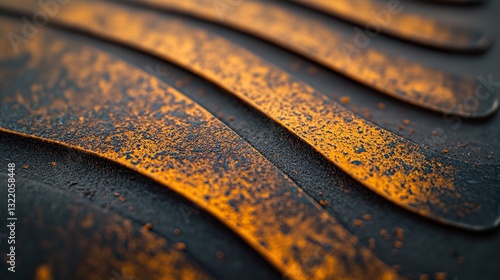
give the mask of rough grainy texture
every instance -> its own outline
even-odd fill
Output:
[[[17,215],[21,217],[17,222],[17,235],[18,245],[21,249],[17,256],[18,267],[15,275],[20,279],[50,280],[57,279],[93,280],[112,279],[126,279],[146,279],[156,280],[183,279],[214,279],[183,252],[174,248],[173,244],[126,219],[93,207],[79,200],[74,199],[49,186],[24,180],[19,178],[17,192]],[[39,264],[33,263],[32,258],[39,258]],[[6,197],[7,190],[2,189],[1,193]],[[1,279],[12,279],[10,274]],[[2,265],[2,275],[6,271]],[[31,255],[31,252],[37,252],[36,256]],[[0,176],[3,181],[7,177]]]
[[[178,192],[221,220],[236,232],[285,274],[296,278],[309,277],[316,279],[365,277],[385,279],[395,279],[396,274],[367,250],[330,215],[243,140],[203,109],[170,87],[122,62],[89,48],[72,46],[71,51],[67,43],[54,36],[38,35],[17,56],[11,51],[3,61],[11,70],[2,69],[2,109],[0,125],[4,131],[11,131],[33,136],[88,151],[117,162],[152,178]],[[9,21],[3,21],[3,31],[14,30],[17,26]],[[32,85],[29,91],[20,91],[16,88],[19,83]],[[55,66],[33,75],[28,75],[51,63]],[[24,61],[17,67],[12,67],[15,60]]]
[[[161,59],[125,47],[69,30],[58,34],[78,44],[95,46],[145,70],[179,89],[233,129],[316,200],[326,202],[324,208],[388,265],[393,266],[412,279],[434,279],[435,275],[447,274],[447,279],[497,279],[500,272],[497,262],[500,237],[498,230],[482,233],[474,233],[445,226],[429,221],[400,208],[365,188],[333,165],[299,139],[277,124],[211,83]],[[209,215],[157,183],[133,171],[105,159],[35,139],[0,132],[0,161],[4,167],[9,162],[16,162],[16,176],[47,184],[71,195],[67,199],[80,198],[126,217],[141,225],[152,223],[154,232],[173,241],[186,244],[186,251],[219,279],[282,279],[265,260],[228,229],[216,221]],[[392,132],[436,151],[449,150],[446,156],[476,162],[499,164],[500,114],[476,122],[465,118],[451,118],[420,109],[367,88],[308,60],[266,42],[225,27],[183,16],[168,14],[215,33],[247,48],[261,57],[309,83],[334,100],[350,98],[347,108]],[[427,50],[381,35],[371,41],[370,48],[409,58],[420,63],[449,71],[487,78],[491,74],[495,82],[500,74],[497,62],[500,57],[500,45],[495,44],[492,50],[482,55],[459,55]],[[484,6],[463,7],[424,5],[414,2],[404,2],[405,9],[421,8],[421,14],[454,20],[474,26],[488,24],[490,33],[500,37],[496,12],[500,7],[500,1],[490,1]],[[310,19],[319,21],[337,30],[343,30],[351,39],[354,35],[353,26],[325,15],[279,1],[280,5]],[[33,239],[51,238],[40,233],[24,235],[20,242],[29,246]],[[21,195],[31,203],[37,195],[39,203],[46,194],[37,192],[34,196]],[[40,263],[38,251],[31,251],[30,263]],[[29,84],[18,84],[17,89],[29,91]],[[404,241],[399,240],[399,229],[404,229]],[[0,279],[13,279],[4,277],[2,261],[0,272]],[[5,243],[0,230],[0,247]],[[22,15],[10,15],[20,22]],[[24,260],[20,267],[31,266]],[[110,274],[105,279],[117,277]],[[481,191],[478,196],[489,194]],[[367,212],[371,219],[365,220]]]
[[[107,212],[117,214],[132,221],[135,228],[149,224],[153,225],[150,231],[166,239],[169,244],[182,243],[186,245],[185,252],[191,260],[195,260],[217,279],[232,279],[237,275],[239,279],[249,280],[260,279],[278,279],[282,276],[263,258],[233,232],[213,217],[174,192],[160,184],[130,169],[100,157],[56,144],[0,131],[0,161],[14,162],[17,166],[15,172],[20,186],[16,193],[19,203],[44,205],[65,201],[82,201],[100,208]],[[0,279],[26,279],[25,275],[33,272],[34,268],[47,262],[42,256],[52,248],[25,250],[33,244],[41,244],[54,239],[42,229],[32,230],[28,228],[30,224],[37,222],[36,218],[24,204],[19,204],[17,217],[23,217],[21,231],[17,239],[23,253],[19,257],[20,261],[18,268],[24,273],[4,277],[3,261],[0,265]],[[69,260],[64,264],[64,268],[75,271],[79,266],[72,260],[80,258],[81,253],[74,252]],[[43,188],[25,188],[27,180],[51,187]],[[109,273],[100,279],[108,279],[116,276],[111,274],[112,270],[121,271],[121,267],[108,267]],[[59,215],[65,216],[68,211],[58,211],[53,220],[54,224],[58,223]],[[147,279],[147,272],[136,276],[137,280]],[[65,193],[63,197],[54,196],[50,190]],[[217,252],[224,252],[224,260],[216,259]],[[6,208],[1,208],[0,212],[1,218],[6,217]],[[1,187],[0,196],[8,190]],[[72,251],[72,246],[68,245],[65,250]],[[5,177],[0,176],[0,181],[4,181]],[[100,222],[96,216],[96,224]]]
[[[462,25],[455,25],[430,17],[426,17],[420,14],[409,13],[405,11],[405,5],[399,1],[380,1],[380,2],[368,0],[338,0],[334,1],[324,0],[290,0],[327,13],[328,13],[346,20],[354,22],[368,28],[372,31],[378,31],[406,40],[427,46],[439,48],[454,51],[485,51],[492,45],[492,38],[480,30],[475,30]]]
[[[67,25],[128,44],[170,60],[207,78],[240,98],[294,133],[336,165],[374,191],[399,205],[425,216],[447,223],[474,229],[487,229],[497,225],[500,210],[497,202],[500,192],[496,187],[499,181],[498,166],[465,163],[434,153],[378,127],[353,114],[307,85],[242,48],[214,35],[176,20],[158,16],[154,13],[132,11],[115,5],[97,2],[83,3],[76,2],[58,16],[58,20]],[[487,192],[489,196],[477,196],[478,191]],[[115,11],[111,16],[104,12],[111,9]],[[143,15],[139,20],[138,13]]]
[[[24,279],[50,280],[55,279],[110,279],[129,276],[135,279],[164,279],[213,279],[209,275],[181,251],[174,248],[173,244],[143,228],[138,227],[129,220],[93,207],[74,199],[48,186],[19,179],[18,183],[17,196],[18,219],[17,236],[18,244],[18,248],[23,248],[17,257],[18,264],[31,263],[30,249],[36,251],[40,262],[33,270],[27,265],[18,267],[15,276]],[[0,176],[3,181],[7,177]],[[2,266],[2,274],[6,271]],[[39,234],[33,236],[34,231]]]
[[[330,28],[324,23],[303,18],[300,14],[285,10],[278,5],[264,1],[243,1],[234,6],[214,5],[212,0],[179,1],[173,0],[128,0],[137,3],[145,3],[151,5],[156,9],[163,9],[192,15],[206,19],[259,36],[298,53],[368,86],[372,87],[381,92],[425,108],[447,113],[455,113],[466,117],[479,116],[485,116],[493,113],[498,106],[498,102],[495,98],[483,99],[477,107],[466,106],[468,101],[475,93],[478,83],[471,77],[456,75],[421,65],[406,59],[368,48],[364,44],[368,45],[368,41],[356,45],[352,38],[335,29]],[[441,25],[430,22],[424,27],[426,31],[417,34],[427,34],[431,37],[457,42],[457,38],[449,38],[432,33],[458,34],[454,32],[439,30],[434,32],[433,28]],[[460,34],[461,41],[482,40],[468,38],[466,34]],[[327,1],[332,5],[338,5],[337,1]],[[415,31],[415,27],[411,25],[406,29]],[[403,25],[395,23],[393,25],[402,27]],[[342,5],[348,7],[345,0]]]

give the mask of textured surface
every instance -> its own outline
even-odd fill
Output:
[[[486,229],[496,226],[500,220],[500,206],[497,202],[500,194],[496,187],[500,181],[499,167],[466,163],[448,158],[432,152],[367,122],[302,82],[240,47],[195,27],[149,13],[142,13],[99,2],[75,3],[59,17],[61,24],[84,30],[101,37],[110,38],[167,59],[209,79],[290,130],[347,173],[377,193],[400,205],[420,214],[443,222],[473,229]],[[477,196],[476,192],[486,192],[488,196]],[[108,15],[107,10],[114,10],[113,15]],[[133,18],[139,13],[140,17]]]
[[[170,87],[147,75],[94,50],[71,45],[54,37],[41,34],[31,41],[25,52],[8,55],[12,67],[10,72],[2,72],[4,89],[1,120],[2,129],[57,142],[87,151],[117,162],[150,177],[181,194],[229,226],[284,273],[299,278],[327,279],[333,277],[346,278],[359,278],[367,274],[379,279],[394,279],[394,273],[364,248],[325,211],[239,137],[211,115]],[[19,92],[18,84],[31,84],[29,92]],[[16,27],[5,20],[2,25],[5,31],[12,30]]]
[[[22,264],[17,268],[16,275],[17,279],[35,279],[39,280],[50,279],[108,279],[112,276],[117,278],[142,274],[148,275],[147,279],[212,279],[209,275],[183,253],[182,250],[175,248],[177,244],[169,243],[152,233],[145,227],[138,227],[129,220],[90,206],[80,200],[75,200],[50,186],[40,184],[20,179],[17,184],[21,186],[16,193],[18,200],[18,215],[22,217],[17,223],[23,225],[18,232],[17,239],[23,241],[21,253],[17,255],[18,263]],[[12,279],[2,266],[2,279]],[[6,198],[7,191],[2,188],[1,194]],[[0,177],[4,182],[7,177]]]
[[[167,0],[134,0],[129,2],[150,4],[154,10],[163,9],[196,16],[253,34],[296,52],[332,69],[378,91],[422,107],[440,112],[457,114],[466,117],[483,117],[493,113],[498,106],[498,100],[492,97],[481,101],[477,107],[466,106],[469,98],[473,96],[478,83],[471,76],[462,76],[425,66],[407,59],[369,48],[370,38],[365,35],[365,39],[351,38],[343,32],[317,20],[300,17],[300,13],[284,9],[275,3],[258,1],[243,1],[235,8],[214,5],[214,1],[208,0],[185,1]]]
[[[429,275],[431,279],[438,272],[445,272],[449,279],[476,279],[479,274],[485,279],[495,279],[499,272],[495,261],[498,257],[498,233],[473,234],[455,230],[425,221],[392,205],[372,194],[333,166],[287,131],[210,84],[163,61],[108,44],[102,44],[94,40],[66,33],[64,36],[81,43],[94,45],[142,68],[162,70],[150,73],[173,84],[210,111],[234,130],[282,170],[317,201],[329,201],[325,208],[366,245],[372,248],[377,255],[390,265],[398,266],[402,273],[418,279],[421,274]],[[176,240],[180,239],[188,245],[186,250],[195,258],[202,259],[205,266],[216,271],[217,278],[229,279],[233,275],[246,276],[257,273],[247,279],[281,277],[270,272],[262,261],[248,261],[250,249],[244,246],[238,247],[237,238],[229,238],[229,231],[218,232],[219,239],[211,233],[222,227],[216,223],[203,226],[206,216],[198,210],[186,210],[191,221],[187,225],[183,206],[175,207],[182,199],[169,193],[159,196],[161,187],[119,167],[74,151],[69,153],[56,147],[48,149],[46,144],[2,134],[2,160],[12,160],[20,164],[31,164],[31,168],[19,170],[20,174],[42,181],[134,219],[143,224],[152,220],[155,230]],[[348,95],[351,100],[347,107],[393,132],[439,151],[447,149],[452,157],[487,163],[498,163],[498,156],[492,152],[498,149],[498,116],[478,122],[461,121],[458,129],[443,118],[390,99],[381,97],[324,69],[267,44],[228,30],[198,22],[190,21],[250,48],[254,52],[313,85],[333,99]],[[441,67],[451,67],[487,76],[492,73],[495,80],[499,72],[487,62],[499,56],[496,51],[481,57],[460,58],[444,54],[421,51],[410,46],[389,41],[404,54],[406,49],[416,56],[425,54],[427,64],[442,63]],[[201,243],[211,244],[224,249],[225,260],[220,260],[218,252],[210,244],[207,249]],[[115,190],[123,192],[128,199],[123,203],[112,195]],[[182,233],[178,236],[171,233],[174,225],[180,226]],[[170,196],[172,207],[162,207]],[[383,110],[376,107],[381,102],[386,105]],[[403,124],[404,119],[412,120],[409,125]],[[430,134],[439,127],[439,135]],[[55,168],[51,164],[52,160],[59,163]],[[399,241],[403,230],[405,239]],[[229,269],[216,269],[217,265]],[[374,42],[373,48],[381,46]],[[141,190],[147,190],[148,196]]]
[[[334,1],[324,0],[291,0],[312,8],[325,12],[368,28],[373,32],[381,32],[405,40],[425,46],[454,51],[465,52],[469,52],[486,51],[492,45],[492,38],[481,29],[474,30],[465,25],[453,24],[420,14],[416,13],[407,13],[403,4],[399,1],[357,0],[338,0]]]

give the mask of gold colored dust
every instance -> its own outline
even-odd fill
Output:
[[[404,230],[401,228],[396,228],[395,231],[396,238],[401,241],[404,239]]]
[[[147,231],[136,231],[130,221],[115,215],[103,215],[96,220],[95,213],[82,210],[83,208],[68,204],[66,209],[69,215],[65,223],[48,228],[42,212],[36,212],[41,218],[36,221],[36,226],[51,232],[55,238],[43,241],[43,247],[52,249],[46,257],[51,263],[39,266],[35,272],[35,280],[48,280],[53,279],[52,275],[56,274],[55,265],[57,265],[57,272],[66,275],[77,275],[81,278],[92,280],[98,280],[113,276],[112,272],[116,272],[124,277],[131,276],[147,275],[150,280],[185,279],[212,279],[209,275],[192,262],[185,254],[175,249],[162,238]],[[61,244],[70,244],[82,252],[79,257],[79,262],[76,271],[67,271],[65,267],[58,264],[70,257],[74,257],[74,250],[59,248]],[[95,220],[96,224],[89,226],[84,224]],[[110,267],[117,269],[110,272]],[[96,226],[97,222],[102,226]]]
[[[422,274],[421,276],[420,274],[419,280],[428,280],[429,278],[430,277],[426,274]]]
[[[369,238],[369,243],[368,247],[370,250],[374,250],[376,247],[376,240],[373,238]]]
[[[332,276],[342,279],[361,278],[367,274],[376,279],[397,279],[395,272],[379,260],[331,216],[250,146],[205,110],[172,88],[118,60],[113,60],[103,54],[83,47],[77,52],[62,51],[60,42],[52,38],[43,41],[44,36],[40,34],[31,40],[24,53],[43,53],[46,60],[59,53],[57,65],[64,66],[66,82],[70,81],[75,85],[65,89],[62,96],[57,96],[56,90],[39,93],[50,103],[40,106],[28,95],[23,95],[25,104],[31,104],[29,114],[17,122],[31,131],[44,131],[43,139],[87,151],[112,160],[148,176],[179,193],[218,218],[237,233],[274,265],[286,274],[296,278],[326,279]],[[107,16],[106,24],[122,24],[124,19],[129,22],[127,36],[144,34],[137,28],[137,22],[117,11],[118,18]],[[157,268],[170,261],[171,255],[150,259],[141,253],[137,256],[140,265]],[[92,15],[99,8],[74,4],[79,12],[74,16],[75,21],[84,20],[81,15]],[[93,256],[110,257],[111,250],[99,247],[92,247]],[[315,259],[324,246],[329,246],[319,257],[321,261],[315,266],[308,266],[304,260]],[[55,128],[50,123],[57,118],[63,118],[65,122]],[[88,260],[90,267],[97,266],[98,260]],[[120,267],[134,267],[135,263],[122,263]],[[29,121],[32,116],[39,116],[40,122]],[[187,41],[178,46],[193,46]],[[34,64],[29,70],[38,69],[38,65]],[[230,59],[238,61],[238,57],[230,56]],[[47,80],[57,86],[58,81]],[[48,71],[45,75],[57,77]],[[110,228],[114,232],[121,232],[117,229]],[[258,72],[267,71],[262,67]]]
[[[145,13],[142,17],[125,8],[98,2],[92,4],[76,2],[59,17],[61,22],[109,37],[170,60],[214,82],[281,124],[308,143],[333,163],[377,193],[400,205],[423,215],[440,219],[432,214],[431,207],[446,211],[447,205],[441,201],[440,196],[459,197],[454,188],[454,168],[445,165],[435,158],[428,158],[421,147],[376,126],[356,116],[304,83],[299,81],[244,49],[216,36],[177,20],[168,19],[152,13]],[[434,72],[432,80],[439,80],[439,76]],[[112,9],[115,12],[111,14],[104,12]],[[395,75],[399,78],[399,71],[394,71]],[[384,59],[381,55],[377,55],[378,59]],[[415,77],[411,81],[420,80]]]
[[[110,271],[103,271],[103,263],[107,263],[112,267],[122,268],[122,271],[117,271],[126,275],[138,276],[148,272],[149,279],[211,279],[208,275],[191,265],[184,254],[176,250],[171,249],[166,251],[160,249],[166,245],[165,239],[160,238],[146,230],[141,231],[140,236],[133,238],[129,238],[133,233],[132,225],[127,220],[107,225],[104,233],[98,232],[94,232],[89,240],[85,241],[89,249],[88,258],[82,260],[81,271],[81,275],[107,275]],[[99,245],[101,241],[105,236],[114,236],[118,239],[116,244],[126,244],[126,246],[110,248],[105,246]],[[114,257],[117,253],[123,257],[118,258]]]
[[[442,71],[433,69],[410,61],[400,57],[394,57],[370,48],[357,48],[350,38],[327,26],[323,23],[304,17],[290,10],[286,10],[276,4],[250,0],[243,1],[229,12],[223,13],[223,19],[219,10],[214,8],[212,0],[193,0],[189,1],[167,0],[128,0],[134,2],[148,3],[157,7],[189,14],[220,23],[259,36],[316,61],[359,82],[392,96],[423,107],[444,112],[456,111],[462,114],[467,114],[472,112],[462,112],[463,108],[456,106],[463,103],[466,98],[473,95],[476,84],[474,78],[464,77],[458,78]],[[394,26],[399,26],[408,32],[415,30],[415,26],[424,28],[428,38],[441,38],[457,43],[459,38],[448,38],[458,32],[452,32],[447,29],[440,29],[438,24],[421,20],[414,16],[406,16],[401,19],[397,16]],[[335,1],[325,0],[316,0],[327,8],[339,6],[343,13],[365,16],[372,10],[369,1],[359,0],[360,6],[353,5],[350,0]],[[353,8],[356,12],[352,13]]]
[[[175,245],[176,249],[181,250],[185,250],[186,248],[186,244],[181,242],[177,242],[179,243],[175,243],[174,247]]]
[[[453,44],[462,47],[466,47],[474,42],[471,34],[459,30],[429,17],[424,17],[420,15],[406,12],[402,4],[397,7],[391,8],[389,3],[386,5],[369,0],[337,0],[333,1],[327,0],[291,0],[317,8],[343,18],[365,25],[369,23],[373,23],[374,18],[374,14],[379,13],[389,14],[388,19],[378,19],[386,22],[377,21],[375,25],[387,33],[422,42],[423,41],[438,45],[445,46],[449,44]],[[400,10],[399,14],[396,10]]]
[[[35,280],[53,280],[52,273],[50,266],[43,264],[38,266],[35,272]]]
[[[446,280],[447,278],[447,274],[444,272],[440,272],[435,274],[435,279],[438,280]]]
[[[348,96],[345,96],[340,98],[340,102],[344,105],[345,105],[349,104],[351,100]]]
[[[352,223],[354,227],[362,227],[364,226],[364,222],[362,220],[357,219],[353,220],[353,223]]]

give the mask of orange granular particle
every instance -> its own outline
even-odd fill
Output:
[[[353,221],[353,225],[356,227],[360,227],[364,226],[364,222],[362,220],[356,219],[354,220]]]
[[[447,276],[448,275],[444,272],[439,272],[435,274],[435,279],[438,280],[446,280]]]
[[[185,250],[186,248],[187,247],[185,243],[181,242],[179,242],[175,243],[175,245],[176,249],[181,250]]]
[[[404,230],[401,228],[396,228],[395,230],[395,234],[397,239],[402,241],[404,238]]]
[[[349,104],[351,100],[350,97],[346,96],[342,96],[344,97],[341,97],[339,101],[344,105],[345,105]]]

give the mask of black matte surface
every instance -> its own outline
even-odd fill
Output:
[[[448,279],[498,279],[500,272],[500,230],[483,233],[474,233],[460,230],[429,221],[406,211],[377,196],[344,174],[287,131],[209,83],[187,72],[153,57],[80,35],[65,32],[60,33],[81,43],[94,45],[144,69],[159,69],[170,74],[157,76],[173,85],[180,80],[179,89],[223,121],[283,171],[316,200],[327,200],[329,204],[326,208],[368,247],[368,238],[375,238],[375,254],[389,265],[399,265],[401,274],[416,278],[423,273],[431,275],[442,271],[448,273]],[[8,161],[18,164],[18,176],[56,188],[73,197],[131,219],[139,225],[151,222],[156,233],[173,241],[182,241],[189,245],[186,251],[219,279],[280,279],[280,275],[255,252],[215,220],[157,184],[122,167],[88,155],[40,142],[1,133],[0,138],[0,160],[5,167]],[[498,113],[488,119],[476,121],[449,119],[439,114],[428,112],[382,95],[297,56],[260,40],[211,24],[186,18],[186,20],[218,33],[244,46],[309,83],[334,99],[349,95],[351,102],[346,106],[393,132],[436,151],[447,149],[450,157],[470,161],[500,165],[500,117]],[[487,77],[492,74],[493,80],[500,81],[500,47],[497,43],[489,53],[477,56],[462,56],[425,49],[382,36],[373,39],[372,47],[414,59],[424,64],[462,73],[470,73]],[[488,28],[498,38],[500,34],[499,19],[493,17],[500,11],[500,1],[491,2],[468,10],[453,8],[456,20],[467,17]],[[304,13],[324,20],[349,33],[352,29],[351,25],[311,12]],[[404,229],[403,248],[394,249],[395,228]],[[355,219],[363,220],[364,213],[373,217],[361,227],[352,225]],[[125,203],[118,202],[113,192],[122,193],[126,199]],[[214,256],[219,249],[225,256],[223,262]],[[380,233],[383,228],[391,235],[387,241]],[[177,236],[171,232],[177,226],[182,232]],[[27,195],[18,199],[30,200],[35,196]],[[402,123],[405,118],[412,122],[408,127]],[[378,108],[380,101],[386,105],[383,111]],[[424,5],[418,9],[429,9],[431,5]],[[55,168],[49,164],[54,161],[59,162]],[[459,258],[463,256],[466,262],[459,264]],[[27,164],[31,165],[29,169],[20,168]],[[438,6],[438,11],[448,7]]]

